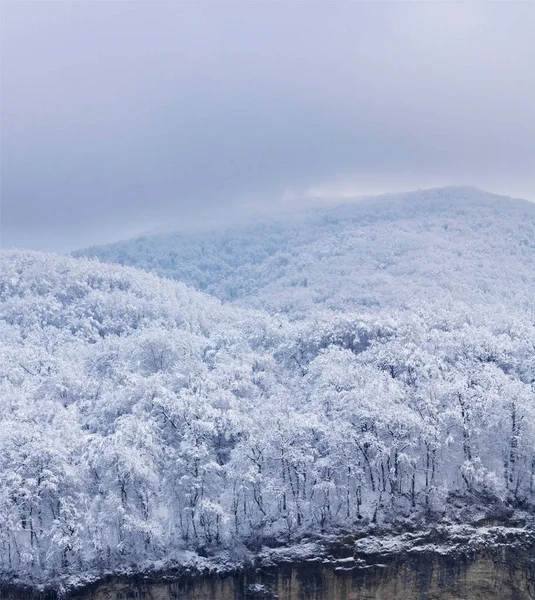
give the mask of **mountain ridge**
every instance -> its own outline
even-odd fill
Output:
[[[535,287],[535,205],[466,187],[447,187],[401,194],[390,194],[356,203],[304,211],[293,216],[253,223],[248,226],[203,234],[170,234],[140,238],[74,252],[75,256],[93,256],[104,262],[116,262],[152,271],[162,276],[180,280],[227,301],[270,311],[302,314],[321,306],[338,311],[376,305],[384,307],[399,306],[402,300],[396,297],[394,286],[407,290],[410,301],[445,293],[452,301],[477,302],[498,302],[502,293],[511,302],[526,306],[529,301],[522,283]],[[494,286],[499,278],[509,283],[500,291]]]

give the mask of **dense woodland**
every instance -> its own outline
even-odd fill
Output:
[[[3,577],[45,582],[61,575],[160,565],[189,551],[239,556],[274,541],[292,543],[304,535],[426,516],[439,519],[452,496],[493,497],[528,510],[535,503],[535,206],[466,189],[446,190],[416,194],[312,213],[218,235],[173,236],[135,241],[89,252],[180,278],[222,299],[136,269],[92,260],[18,251],[0,253],[0,567]]]

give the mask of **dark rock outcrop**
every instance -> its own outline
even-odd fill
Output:
[[[480,527],[452,526],[405,534],[368,536],[356,540],[335,538],[292,548],[266,550],[250,565],[241,569],[206,573],[170,571],[125,577],[108,577],[86,587],[73,590],[64,597],[75,600],[362,600],[527,600],[535,598],[535,532],[527,528],[495,526]],[[59,595],[52,590],[45,592],[5,585],[1,590],[1,598],[11,600],[55,600]]]

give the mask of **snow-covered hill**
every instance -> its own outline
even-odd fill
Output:
[[[328,209],[318,209],[278,219],[259,221],[249,226],[225,231],[191,235],[179,234],[146,237],[81,251],[75,254],[98,257],[102,261],[134,266],[182,281],[226,301],[301,316],[318,307],[341,310],[363,307],[400,307],[424,300],[431,302],[460,301],[471,305],[494,303],[531,309],[535,287],[535,204],[487,193],[473,188],[453,187],[379,197]]]
[[[444,190],[323,212],[217,236],[165,238],[130,242],[131,247],[165,248],[153,260],[192,274],[188,279],[222,295],[243,280],[232,304],[140,270],[91,260],[17,251],[0,252],[0,578],[13,582],[75,585],[80,576],[97,577],[107,572],[164,567],[171,561],[194,564],[199,554],[237,561],[269,541],[292,543],[306,535],[371,528],[397,521],[409,525],[425,518],[468,518],[480,506],[497,501],[532,511],[535,504],[535,320],[533,316],[533,207],[471,190]],[[180,242],[173,263],[168,252],[170,242]],[[178,260],[190,248],[190,262]],[[265,305],[269,311],[237,305]]]
[[[267,350],[272,343],[267,320],[263,316],[221,306],[219,301],[137,270],[44,254],[12,251],[0,253],[0,569],[9,580],[33,578],[45,582],[60,570],[69,573],[154,558],[153,541],[161,550],[183,536],[177,522],[191,519],[199,527],[196,509],[204,505],[203,530],[213,536],[221,526],[218,499],[223,489],[203,490],[205,476],[218,478],[231,446],[222,426],[242,397],[258,402],[269,387],[270,372],[263,378]],[[209,452],[203,445],[208,436],[215,444]],[[176,437],[171,447],[164,437]],[[182,508],[170,510],[177,499]]]

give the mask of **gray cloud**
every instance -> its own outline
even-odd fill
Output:
[[[189,227],[233,219],[244,211],[286,208],[313,196],[369,193],[455,183],[470,183],[494,191],[535,199],[535,37],[535,3],[456,3],[154,2],[75,0],[68,2],[5,2],[2,23],[2,244],[61,250],[124,237],[159,226]]]

